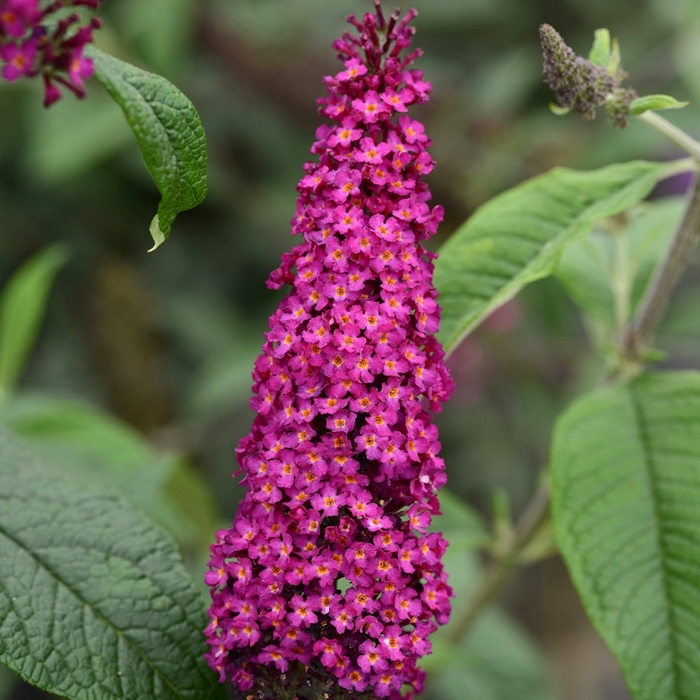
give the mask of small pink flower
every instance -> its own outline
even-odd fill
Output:
[[[2,69],[2,75],[5,80],[12,82],[23,76],[27,75],[34,67],[34,63],[37,51],[37,44],[36,40],[31,39],[18,46],[12,43],[4,45],[0,50],[0,57],[7,63]]]
[[[340,73],[336,76],[336,80],[343,82],[349,81],[361,77],[367,73],[367,68],[362,61],[356,58],[354,58],[345,62],[346,70]]]
[[[68,73],[70,79],[75,87],[82,90],[84,86],[83,80],[91,77],[94,72],[94,66],[92,60],[82,56],[82,47],[72,53],[69,64]]]
[[[394,89],[389,88],[382,93],[381,97],[384,102],[396,111],[401,112],[407,112],[407,105],[410,105],[415,99],[414,93],[410,89],[406,88],[397,93]]]
[[[353,100],[353,108],[360,113],[361,117],[366,124],[370,124],[374,123],[385,114],[388,112],[387,106],[375,91],[371,90],[365,94],[364,98]]]
[[[0,26],[4,32],[10,36],[17,38],[21,37],[37,23],[43,18],[38,6],[38,0],[5,0],[0,10]]]

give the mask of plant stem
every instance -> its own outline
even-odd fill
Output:
[[[501,592],[510,578],[513,571],[519,564],[521,554],[538,533],[541,526],[546,522],[549,512],[549,488],[545,484],[536,491],[517,525],[510,545],[498,560],[494,562],[484,576],[467,608],[451,629],[448,639],[450,643],[457,643],[471,627],[475,620],[488,604],[492,602]]]
[[[629,257],[627,230],[629,223],[629,217],[623,214],[621,223],[613,219],[606,220],[608,230],[614,240],[615,250],[614,263],[610,282],[614,297],[616,342],[621,343],[625,335],[630,317],[630,309],[631,283],[628,257]]]
[[[666,310],[671,294],[687,264],[690,255],[700,240],[700,177],[696,176],[689,192],[686,208],[672,241],[663,260],[659,265],[645,293],[638,310],[624,337],[622,347],[622,357],[630,363],[641,363],[644,353],[648,348],[654,331]]]
[[[661,133],[696,159],[700,161],[700,143],[683,131],[653,111],[647,111],[636,117]]]

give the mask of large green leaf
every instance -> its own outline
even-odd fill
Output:
[[[85,483],[119,490],[123,496],[168,530],[185,549],[206,551],[218,524],[218,509],[206,483],[199,473],[178,455],[171,453],[160,453],[137,431],[113,416],[88,403],[25,393],[7,404],[2,417],[4,424],[29,442],[34,454],[44,458],[45,467],[59,475],[71,474]]]
[[[62,479],[38,466],[13,437],[3,430],[0,437],[0,660],[31,683],[56,694],[77,700],[101,698],[213,700],[223,694],[203,659],[204,602],[184,567],[174,542],[144,516],[120,498],[69,479]]]
[[[198,113],[189,99],[165,78],[152,74],[105,53],[91,46],[88,53],[95,66],[95,76],[122,109],[136,137],[145,163],[161,193],[162,199],[150,228],[155,249],[167,239],[176,215],[199,204],[205,197],[207,189],[206,173],[207,155],[205,135]]]
[[[552,273],[563,250],[573,241],[589,232],[595,221],[628,209],[646,197],[658,180],[674,170],[675,165],[637,161],[586,172],[558,168],[528,181],[496,197],[480,208],[441,248],[435,268],[435,283],[440,293],[442,320],[439,336],[448,353],[491,312],[514,296],[525,285]]]
[[[557,541],[591,620],[618,659],[636,700],[694,700],[700,697],[700,473],[700,372],[680,372],[642,376],[628,383],[608,387],[584,397],[567,410],[556,425],[551,458],[553,519]]]
[[[45,310],[50,290],[56,275],[68,258],[65,246],[55,245],[36,255],[23,265],[13,276],[7,284],[0,298],[0,395],[11,393],[27,358],[34,344]]]

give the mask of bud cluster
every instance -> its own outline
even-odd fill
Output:
[[[604,106],[615,126],[625,127],[629,116],[629,103],[638,96],[633,89],[621,87],[621,83],[628,75],[618,68],[611,74],[607,67],[598,65],[588,59],[576,55],[554,28],[544,23],[540,28],[540,35],[544,59],[544,72],[546,81],[555,93],[558,102],[561,107],[572,110],[587,120],[595,119],[597,107]]]
[[[440,206],[429,208],[430,192],[421,177],[434,167],[424,126],[407,115],[409,106],[427,101],[430,85],[410,64],[419,52],[401,56],[411,43],[413,11],[385,19],[377,2],[377,13],[349,19],[358,35],[347,33],[333,45],[344,62],[344,70],[325,80],[329,96],[319,100],[321,114],[334,122],[320,127],[312,151],[320,160],[305,164],[291,233],[304,236],[269,279],[270,287],[292,286],[270,321],[263,352],[255,364],[252,407],[257,413],[251,432],[236,451],[247,490],[231,528],[218,533],[206,579],[213,595],[207,634],[209,664],[244,697],[274,698],[317,697],[409,697],[422,690],[424,674],[415,663],[431,649],[428,636],[449,618],[451,593],[441,561],[447,542],[440,534],[428,532],[432,516],[438,512],[437,490],[446,482],[437,429],[427,409],[439,410],[454,386],[443,361],[444,351],[433,335],[439,326],[432,258],[421,243],[434,234],[444,214]]]
[[[12,82],[22,77],[32,78],[41,75],[44,83],[44,105],[49,106],[61,98],[61,85],[80,97],[85,97],[84,80],[90,77],[94,71],[91,59],[83,56],[84,47],[93,41],[93,31],[101,26],[99,18],[93,18],[86,24],[81,24],[80,15],[67,9],[85,5],[95,11],[102,0],[58,0],[45,4],[38,0],[0,0],[0,57],[4,63],[1,73],[5,81]]]

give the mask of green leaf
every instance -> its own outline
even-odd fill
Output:
[[[620,69],[621,63],[621,53],[619,43],[617,39],[613,37],[612,44],[612,48],[609,62],[608,63],[608,74],[612,76],[616,75]]]
[[[61,245],[55,245],[39,253],[23,265],[13,276],[7,284],[0,298],[0,397],[4,391],[6,395],[13,391],[18,378],[36,339],[44,314],[50,290],[56,275],[68,258],[67,249]]]
[[[69,479],[60,479],[38,466],[13,437],[0,431],[0,640],[0,661],[38,687],[70,699],[119,698],[138,700],[211,700],[224,695],[203,658],[204,601],[184,568],[175,544],[143,515],[120,498]]]
[[[594,38],[594,42],[588,57],[590,61],[599,66],[607,67],[610,62],[612,49],[609,29],[603,28],[595,30]]]
[[[24,395],[10,402],[3,415],[4,423],[29,442],[35,454],[45,457],[45,465],[59,476],[71,474],[83,482],[106,488],[118,489],[122,495],[170,532],[184,548],[206,550],[218,524],[218,509],[204,480],[190,465],[177,455],[158,453],[142,435],[126,424],[107,413],[86,403],[34,395]]]
[[[145,163],[163,197],[151,226],[154,243],[153,251],[168,238],[173,223],[178,213],[195,207],[204,199],[207,189],[206,173],[207,157],[205,134],[198,113],[188,98],[163,77],[149,73],[101,51],[93,46],[87,52],[95,64],[95,76],[124,112],[135,135]]]
[[[700,506],[700,372],[681,372],[642,376],[631,382],[605,388],[579,400],[561,416],[555,430],[551,458],[552,511],[556,538],[591,621],[617,657],[635,700],[693,700],[700,695]]]
[[[439,338],[448,353],[491,312],[516,295],[523,286],[552,273],[563,251],[569,244],[590,231],[595,221],[626,210],[647,196],[658,180],[673,169],[674,165],[637,161],[586,172],[558,168],[528,181],[496,197],[481,207],[441,248],[435,268],[435,282],[440,294],[442,320]]]
[[[657,265],[663,256],[684,207],[683,198],[670,198],[643,203],[630,212],[630,221],[626,228],[614,234],[597,226],[590,235],[571,244],[563,253],[554,274],[576,304],[594,321],[602,323],[599,341],[604,344],[613,340],[615,317],[613,286],[618,283],[616,279],[621,270],[626,272],[627,279],[620,281],[628,291],[630,314],[634,313]],[[616,257],[624,250],[624,266],[616,265]],[[623,236],[623,246],[616,247],[616,236]]]
[[[671,96],[660,94],[642,96],[629,103],[629,111],[631,115],[639,115],[650,110],[678,109],[686,107],[689,103],[679,101]]]

